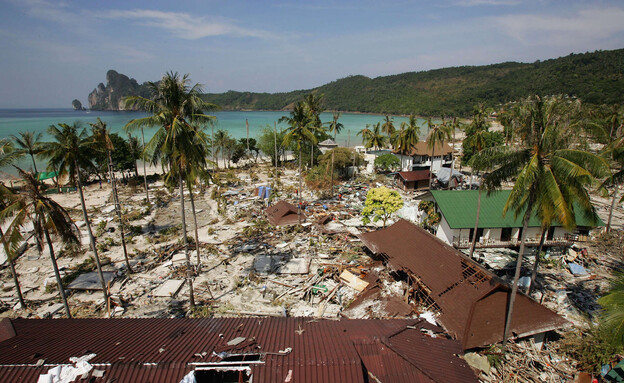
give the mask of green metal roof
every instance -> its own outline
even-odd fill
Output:
[[[57,173],[58,172],[39,172],[38,175],[38,180],[42,181],[48,179],[55,177],[56,177]]]
[[[433,190],[431,193],[440,211],[452,229],[470,228],[474,228],[476,216],[478,197],[478,190]],[[509,190],[502,190],[493,193],[488,196],[487,192],[482,192],[481,204],[481,208],[479,220],[479,228],[522,227],[522,213],[515,219],[513,211],[509,210],[504,217],[502,212],[511,191]],[[575,211],[577,226],[595,227],[596,226],[604,226],[604,222],[598,218],[598,222],[593,222],[587,219],[578,209],[574,209]],[[540,223],[535,214],[529,221],[529,227],[539,227]],[[562,226],[558,222],[553,222],[552,226]]]

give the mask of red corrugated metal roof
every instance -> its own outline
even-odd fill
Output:
[[[270,382],[283,381],[290,372],[292,382],[365,382],[367,371],[383,374],[378,365],[368,364],[360,356],[354,343],[370,342],[390,336],[410,325],[421,326],[422,322],[417,320],[343,320],[339,321],[311,320],[307,318],[222,318],[200,319],[150,319],[53,319],[39,320],[19,319],[11,320],[17,335],[0,343],[0,381],[36,381],[37,376],[48,371],[54,365],[68,363],[70,357],[93,353],[97,355],[89,361],[98,369],[106,371],[104,377],[93,382],[106,382],[113,378],[118,382],[179,382],[183,376],[203,363],[223,362],[211,352],[238,336],[252,341],[229,350],[233,354],[262,353],[261,363],[250,364],[254,382]],[[427,375],[421,370],[428,368],[428,362],[423,362],[421,366],[407,365],[395,373],[407,376]],[[458,364],[462,361],[451,353],[440,353],[443,357]],[[32,366],[40,359],[45,359],[45,365],[39,369]],[[278,352],[291,347],[292,352],[285,354]],[[383,354],[389,359],[402,357]],[[205,357],[195,356],[205,352]],[[438,347],[434,341],[431,347]],[[415,381],[407,379],[398,381]]]
[[[438,306],[440,313],[438,320],[453,337],[461,341],[465,349],[485,346],[502,340],[507,301],[510,289],[503,281],[457,250],[440,240],[423,229],[404,220],[399,220],[390,227],[358,236],[372,252],[384,256],[392,267],[412,275],[430,290],[429,296]],[[563,318],[521,293],[518,292],[511,325],[512,332],[517,336],[527,336],[561,327],[568,323]]]
[[[418,170],[416,171],[405,171],[396,173],[403,179],[403,180],[407,182],[418,181],[428,180],[430,176],[430,174],[429,170]]]
[[[299,221],[297,206],[296,206],[285,201],[280,201],[273,205],[268,207],[265,211],[265,213],[269,222],[270,223],[275,226],[286,225],[290,225],[297,224]],[[306,217],[302,211],[301,214],[301,222],[305,221]]]

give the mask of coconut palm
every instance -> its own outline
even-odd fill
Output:
[[[201,97],[202,89],[200,84],[190,85],[191,81],[188,74],[181,77],[176,73],[170,72],[165,74],[159,83],[147,83],[154,97],[150,99],[136,96],[126,98],[126,106],[135,106],[139,109],[152,113],[150,116],[130,121],[126,126],[127,129],[142,127],[158,127],[158,130],[146,146],[145,150],[149,155],[154,163],[160,161],[163,169],[168,168],[170,177],[177,173],[179,188],[184,247],[187,266],[187,279],[189,288],[190,306],[194,307],[194,299],[191,268],[186,227],[186,219],[184,205],[184,174],[187,167],[205,168],[208,140],[202,128],[213,121],[216,117],[204,114],[205,111],[217,109],[216,105],[203,101]]]
[[[0,228],[0,236],[11,274],[19,302],[23,309],[27,307],[23,297],[15,267],[15,259],[17,256],[17,251],[22,242],[22,237],[20,231],[11,222],[5,232]],[[0,184],[0,209],[3,209],[0,213],[0,223],[3,224],[12,219],[12,211],[16,207],[8,208],[11,206],[20,202],[19,197],[4,185]],[[13,162],[15,158],[13,155],[12,144],[7,140],[0,140],[0,163],[7,165]]]
[[[299,164],[298,168],[299,176],[299,188],[297,193],[298,201],[298,206],[299,224],[301,224],[301,214],[300,210],[301,206],[302,178],[302,152],[303,144],[307,141],[314,142],[316,138],[310,128],[312,122],[308,113],[306,113],[305,106],[301,101],[295,104],[292,112],[290,112],[290,116],[283,116],[278,122],[286,122],[289,126],[286,131],[283,144],[287,147],[294,143],[299,156]]]
[[[42,133],[37,133],[31,132],[25,131],[27,132],[19,132],[19,136],[12,135],[11,137],[17,147],[17,152],[21,154],[28,154],[31,158],[33,165],[33,169],[35,173],[38,173],[35,158],[41,151],[41,142]]]
[[[319,115],[323,112],[322,106],[323,100],[323,95],[316,96],[313,92],[304,97],[303,103],[306,113],[308,114],[310,123],[308,127],[315,137],[315,139],[310,141],[310,150],[311,148],[310,157],[310,166],[314,167],[314,151],[316,143],[326,135]]]
[[[400,130],[395,132],[391,140],[395,151],[402,155],[408,155],[412,149],[419,141],[420,131],[420,127],[415,116],[412,113],[409,117],[408,122],[402,122],[400,126]]]
[[[334,136],[334,142],[336,139],[336,137],[339,132],[345,127],[342,123],[338,122],[339,117],[340,119],[341,113],[339,112],[333,112],[333,117],[332,121],[328,123],[328,127],[330,132],[333,132]]]
[[[91,123],[92,131],[92,135],[95,144],[99,146],[102,150],[106,152],[109,176],[112,188],[113,198],[116,213],[119,223],[119,228],[123,251],[125,261],[129,272],[132,273],[132,268],[130,263],[126,245],[124,227],[118,193],[111,152],[115,149],[109,135],[109,131],[105,123],[98,117],[96,123]]]
[[[436,146],[443,147],[446,142],[451,139],[451,127],[443,122],[440,124],[435,124],[431,126],[427,140],[427,147],[432,150],[430,169],[429,184],[429,188],[431,188],[433,169],[433,164],[435,156],[435,150]]]
[[[387,137],[384,136],[381,132],[381,123],[377,123],[372,126],[372,131],[369,127],[369,124],[366,125],[365,129],[361,130],[357,135],[362,135],[363,143],[367,149],[374,148],[377,150],[383,148],[385,145]]]
[[[87,135],[86,130],[82,128],[76,123],[70,125],[63,123],[58,123],[62,130],[53,125],[48,128],[48,133],[56,140],[42,144],[43,149],[41,155],[49,159],[49,166],[55,169],[59,169],[59,177],[66,174],[77,183],[83,215],[92,250],[97,267],[97,271],[99,276],[105,301],[108,307],[108,295],[96,244],[89,219],[85,202],[81,177],[81,169],[93,168],[93,164],[91,161],[93,151],[97,149],[93,145],[93,139]]]
[[[617,273],[612,281],[608,292],[597,301],[603,308],[600,316],[601,322],[601,326],[609,336],[612,343],[621,349],[624,344],[624,274],[621,273]]]
[[[28,173],[18,168],[20,174],[24,181],[23,190],[19,195],[19,199],[3,210],[2,216],[14,215],[14,219],[8,232],[15,232],[28,220],[32,220],[36,233],[41,233],[45,236],[59,292],[67,317],[71,319],[71,314],[60,275],[52,242],[51,234],[56,234],[64,245],[79,246],[78,229],[65,209],[55,201],[45,195],[42,184],[38,181],[33,173]]]
[[[390,115],[385,115],[383,121],[382,128],[382,132],[386,134],[388,138],[392,137],[396,130],[394,126],[393,117],[389,116]]]
[[[533,96],[523,102],[522,112],[517,117],[525,141],[524,145],[515,147],[502,146],[486,149],[476,155],[473,164],[476,169],[490,170],[483,183],[488,191],[500,189],[501,183],[515,178],[516,181],[503,210],[504,215],[511,209],[515,216],[522,215],[523,229],[507,315],[503,341],[503,350],[508,338],[525,246],[528,223],[531,216],[540,212],[537,216],[543,219],[554,219],[567,229],[575,227],[574,209],[579,208],[588,219],[598,219],[587,190],[594,178],[604,176],[608,171],[608,166],[604,159],[590,153],[570,148],[570,142],[575,122],[576,105],[560,97],[545,97]]]
[[[232,139],[228,132],[224,130],[219,129],[214,136],[213,140],[215,147],[215,154],[221,154],[222,159],[226,160],[225,159],[226,150],[229,143]],[[225,167],[225,160],[224,165]],[[218,163],[217,166],[218,168]]]

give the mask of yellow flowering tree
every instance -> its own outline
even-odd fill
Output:
[[[362,211],[363,220],[362,221],[365,225],[371,222],[371,216],[373,223],[382,220],[383,222],[383,227],[385,227],[388,219],[398,210],[403,207],[403,202],[401,197],[398,192],[382,186],[382,187],[370,189],[367,194],[365,205]]]

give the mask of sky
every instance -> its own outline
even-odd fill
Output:
[[[278,92],[313,88],[350,75],[381,76],[453,66],[490,64],[508,61],[531,62],[577,53],[624,48],[624,2],[607,0],[440,0],[436,1],[404,0],[356,0],[340,1],[318,0],[218,0],[136,0],[64,1],[42,0],[0,0],[0,108],[70,107],[74,97],[87,106],[87,97],[110,68],[142,82],[159,80],[166,71],[189,73],[193,83],[201,83],[205,92],[245,91]]]

